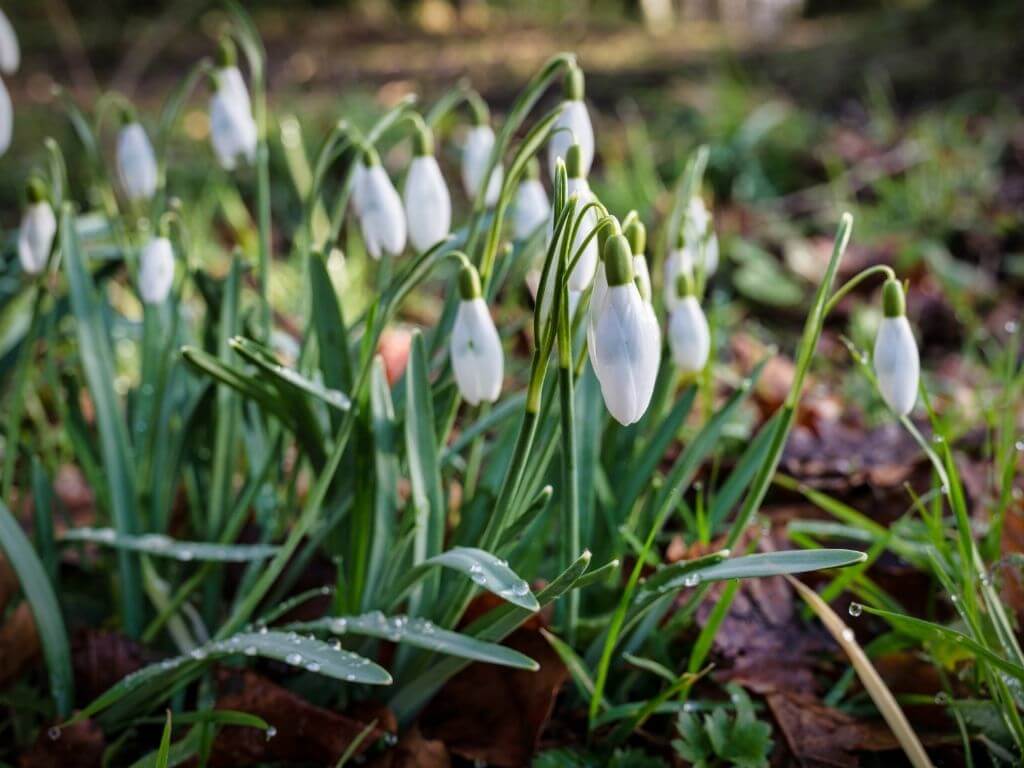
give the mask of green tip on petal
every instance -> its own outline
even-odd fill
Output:
[[[417,126],[414,135],[413,144],[414,142],[414,154],[417,156],[430,156],[434,154],[434,138],[432,130],[424,123]]]
[[[633,255],[642,255],[646,247],[646,229],[643,223],[636,216],[629,221],[624,230],[624,234],[629,242]]]
[[[464,300],[472,300],[478,298],[482,295],[481,285],[479,275],[476,269],[472,265],[466,264],[461,269],[459,275],[459,287],[460,297]]]
[[[362,149],[362,159],[364,164],[368,167],[372,167],[380,164],[380,158],[378,153],[372,145],[367,144]]]
[[[118,113],[118,118],[122,127],[136,122],[136,115],[133,107],[127,104],[121,104]]]
[[[237,62],[237,50],[234,42],[229,35],[222,35],[218,42],[216,57],[216,63],[218,68],[222,68],[235,66]]]
[[[628,240],[622,234],[616,234],[609,237],[604,246],[603,253],[607,278],[609,286],[625,285],[634,281],[633,261],[632,254]]]
[[[685,233],[685,226],[681,226],[677,235],[676,242],[676,249],[682,249],[686,246]]]
[[[677,293],[680,298],[686,298],[695,294],[695,290],[693,278],[688,270],[683,270],[678,276],[676,280],[676,287]]]
[[[45,183],[39,176],[33,175],[26,181],[26,194],[28,199],[31,204],[39,203],[47,199],[47,188]]]
[[[582,70],[578,66],[574,66],[569,69],[566,75],[563,83],[565,99],[569,101],[580,101],[584,98],[585,88],[584,75]]]
[[[608,215],[599,222],[598,232],[597,236],[599,249],[599,256],[603,261],[604,248],[609,238],[613,236],[622,234],[622,230],[618,219],[612,215]]]
[[[902,286],[898,280],[890,279],[885,282],[883,289],[883,309],[885,317],[899,317],[905,315],[905,298]]]
[[[566,169],[568,178],[575,179],[584,178],[583,170],[582,149],[578,143],[575,143],[568,148],[566,159]]]
[[[540,178],[540,164],[536,157],[532,156],[527,163],[525,171],[525,179],[535,180]]]

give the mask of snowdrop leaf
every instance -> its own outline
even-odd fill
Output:
[[[112,528],[83,528],[70,529],[61,536],[61,542],[88,542],[106,545],[114,548],[144,553],[153,556],[175,559],[180,561],[245,562],[269,558],[277,552],[277,547],[266,545],[225,545],[213,543],[176,540],[162,534],[120,535]]]
[[[514,649],[441,628],[426,619],[401,616],[387,617],[380,611],[357,616],[329,618],[303,624],[295,628],[315,632],[324,631],[339,635],[351,634],[376,638],[396,643],[402,643],[451,656],[532,671],[540,668],[536,662]]]
[[[533,612],[540,610],[540,605],[530,589],[528,583],[510,569],[507,562],[484,550],[467,547],[456,547],[425,561],[424,565],[434,565],[449,568],[459,572],[470,578],[474,583],[510,603]]]

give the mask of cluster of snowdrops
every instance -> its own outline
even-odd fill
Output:
[[[556,278],[550,257],[527,275],[543,328],[554,311],[584,312],[589,358],[609,413],[624,426],[641,419],[653,395],[662,349],[661,321],[656,315],[646,254],[646,227],[634,211],[619,220],[596,198],[587,181],[595,153],[594,131],[584,99],[584,73],[574,62],[563,80],[563,101],[547,140],[546,166],[553,182],[564,173],[569,203],[559,212],[550,204],[537,158],[531,158],[515,191],[510,223],[513,237],[521,241],[545,227],[548,254],[561,250],[569,255],[564,272]],[[452,237],[452,205],[449,187],[435,156],[435,137],[427,122],[414,113],[414,150],[400,195],[371,142],[359,146],[350,201],[368,252],[376,260],[398,258],[410,247],[421,253]],[[683,373],[698,373],[708,362],[711,338],[699,296],[719,265],[719,244],[710,213],[699,191],[694,191],[663,265],[663,303],[667,313],[667,341],[675,365]],[[450,361],[461,396],[472,405],[497,400],[503,387],[503,349],[475,266],[459,252],[462,264],[458,285],[461,299],[450,337]],[[259,133],[249,90],[238,64],[234,43],[225,37],[207,74],[210,85],[209,128],[214,154],[225,171],[254,162]],[[906,318],[902,285],[890,273],[884,288],[884,317],[877,335],[873,359],[881,393],[896,414],[908,414],[917,399],[919,368],[917,346]],[[130,104],[119,103],[120,126],[116,141],[115,170],[120,191],[132,204],[144,204],[157,194],[161,173],[149,135]],[[461,181],[470,199],[481,198],[489,208],[497,203],[502,187],[503,167],[488,106],[478,97],[470,101],[473,118],[461,149]],[[18,252],[22,270],[31,277],[44,273],[52,252],[58,223],[42,176],[32,176],[26,185],[27,201],[18,238]],[[175,279],[175,252],[163,221],[140,250],[136,274],[139,297],[148,305],[166,301]],[[560,309],[555,283],[565,286],[568,305]],[[12,33],[0,35],[0,49],[18,45]],[[0,61],[11,59],[10,51],[0,50]]]

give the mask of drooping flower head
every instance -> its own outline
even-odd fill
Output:
[[[503,377],[503,355],[500,339],[487,305],[482,296],[479,276],[475,268],[466,263],[460,272],[459,279],[460,299],[450,341],[450,357],[456,383],[462,397],[472,405],[496,401],[500,395]]]
[[[117,175],[123,192],[130,201],[143,201],[151,199],[156,191],[158,183],[158,168],[155,154],[145,129],[137,120],[132,110],[125,108],[121,114],[121,126],[116,145],[116,161]]]
[[[698,300],[694,293],[694,285],[692,275],[685,271],[678,275],[676,286],[678,300],[671,311],[668,328],[668,337],[674,363],[682,373],[697,373],[704,369],[710,352],[710,335],[707,320]]]
[[[594,135],[591,121],[584,100],[584,75],[579,67],[573,66],[566,75],[564,82],[565,99],[562,104],[561,110],[553,126],[548,148],[548,162],[551,179],[555,178],[556,165],[559,158],[568,163],[568,151],[572,145],[578,144],[580,148],[580,166],[583,177],[589,175],[594,155]]]
[[[419,123],[414,134],[414,155],[407,174],[403,191],[403,201],[409,237],[416,251],[423,252],[448,235],[451,224],[451,202],[449,192],[434,153],[434,141],[432,131],[425,123]]]
[[[591,302],[592,324],[589,352],[592,366],[599,382],[606,407],[619,424],[628,425],[640,420],[649,405],[657,376],[660,353],[660,339],[651,327],[652,316],[640,294],[634,278],[630,245],[623,235],[613,235],[607,239],[603,251],[608,287],[604,294]]]
[[[490,123],[490,115],[483,101],[476,100],[471,103],[473,108],[474,124],[468,131],[463,149],[461,173],[464,188],[470,200],[475,200],[485,180],[491,155],[495,145],[496,138]],[[484,202],[487,207],[493,207],[499,198],[503,179],[503,167],[499,158],[488,179]]]
[[[23,271],[30,276],[38,275],[45,269],[52,247],[57,228],[55,215],[47,196],[46,186],[40,177],[32,176],[28,181],[26,188],[28,204],[23,214],[18,236],[18,248],[19,260]]]
[[[250,164],[254,161],[258,140],[258,135],[249,93],[237,64],[236,48],[230,38],[224,36],[219,43],[217,57],[217,68],[212,77],[214,87],[210,102],[210,134],[212,146],[220,164],[226,170],[234,170],[240,160]]]
[[[512,211],[512,226],[514,238],[518,240],[526,239],[540,227],[550,215],[550,204],[545,190],[540,180],[540,166],[536,158],[531,158],[526,167],[526,173],[518,185]]]
[[[884,316],[880,324],[874,345],[873,364],[881,393],[888,406],[899,416],[908,415],[912,410],[917,398],[920,370],[920,365],[918,348],[905,313],[905,299],[902,287],[897,280],[888,279],[883,287],[883,306]]]
[[[379,156],[374,148],[367,146],[363,153],[364,170],[359,179],[360,188],[357,197],[359,201],[357,212],[364,241],[372,258],[379,260],[384,253],[393,256],[400,255],[406,244],[406,223],[401,200],[394,186],[380,162]]]

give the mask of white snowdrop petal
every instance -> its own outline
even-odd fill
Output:
[[[548,165],[551,178],[554,179],[558,158],[565,160],[569,149],[575,142],[580,146],[582,176],[586,177],[589,173],[594,155],[594,133],[588,111],[583,101],[574,100],[563,102],[562,109],[553,127],[548,147]]]
[[[496,401],[500,395],[503,378],[503,355],[500,339],[486,303],[482,297],[460,301],[457,311],[450,341],[450,357],[456,382],[462,397],[472,405]]]
[[[650,275],[646,259],[640,253],[633,256],[633,266],[635,278],[642,296],[648,304],[653,300],[651,285]]]
[[[23,215],[18,236],[18,250],[19,260],[23,271],[30,275],[36,275],[42,272],[46,265],[56,232],[57,226],[56,218],[50,203],[46,201],[40,201],[29,206]]]
[[[451,222],[451,203],[449,193],[436,159],[432,154],[413,158],[408,171],[403,192],[403,200],[409,238],[417,251],[423,252],[449,234]]]
[[[141,252],[138,279],[140,296],[145,304],[158,304],[163,302],[169,294],[173,283],[175,265],[172,245],[166,237],[154,237],[146,244]]]
[[[688,272],[692,274],[694,267],[694,259],[692,251],[688,246],[681,249],[675,247],[669,251],[664,263],[664,274],[663,295],[665,307],[670,310],[677,306],[680,301],[676,284],[679,275]]]
[[[0,155],[3,155],[9,148],[11,143],[13,132],[13,105],[8,91],[1,77],[0,80]]]
[[[469,129],[463,149],[463,160],[461,170],[462,181],[467,195],[470,199],[475,199],[483,183],[491,153],[495,143],[495,134],[489,125],[475,125]],[[503,178],[503,168],[500,162],[495,167],[490,177],[485,197],[486,206],[493,206],[499,197]]]
[[[241,159],[251,164],[255,157],[257,142],[257,130],[251,110],[247,108],[248,98],[241,99],[236,91],[237,86],[229,87],[221,80],[221,85],[211,98],[210,105],[210,130],[211,142],[220,164],[225,170],[233,170]]]
[[[514,237],[518,240],[525,239],[536,231],[550,215],[550,204],[545,190],[539,179],[525,179],[518,186],[513,208],[512,224]]]
[[[896,317],[886,317],[881,321],[875,341],[873,363],[882,396],[893,411],[899,415],[908,415],[913,408],[917,398],[920,367],[918,348],[907,318],[903,315]]]
[[[406,222],[401,200],[386,172],[381,165],[375,164],[366,168],[362,179],[359,212],[360,227],[369,253],[375,259],[379,259],[385,253],[396,257],[404,250],[406,241]]]
[[[606,406],[614,418],[623,425],[628,425],[640,419],[648,407],[657,373],[658,355],[655,346],[659,340],[652,331],[650,314],[635,285],[631,283],[608,288],[603,304],[598,308],[593,331],[594,344],[591,350],[591,357]]]
[[[234,106],[238,108],[244,113],[252,114],[252,107],[249,92],[242,75],[237,66],[229,66],[218,69],[217,76],[219,85],[218,90],[224,93]]]
[[[144,128],[136,121],[123,126],[118,136],[116,152],[116,160],[118,176],[125,195],[131,200],[148,200],[155,194],[158,178],[158,172],[155,154]]]
[[[707,362],[710,349],[710,335],[706,317],[697,299],[693,296],[687,296],[678,301],[670,316],[668,330],[669,343],[674,363],[682,373],[695,373],[701,371]]]
[[[8,18],[2,10],[0,10],[0,72],[7,74],[13,74],[20,67],[20,45],[16,34]]]

